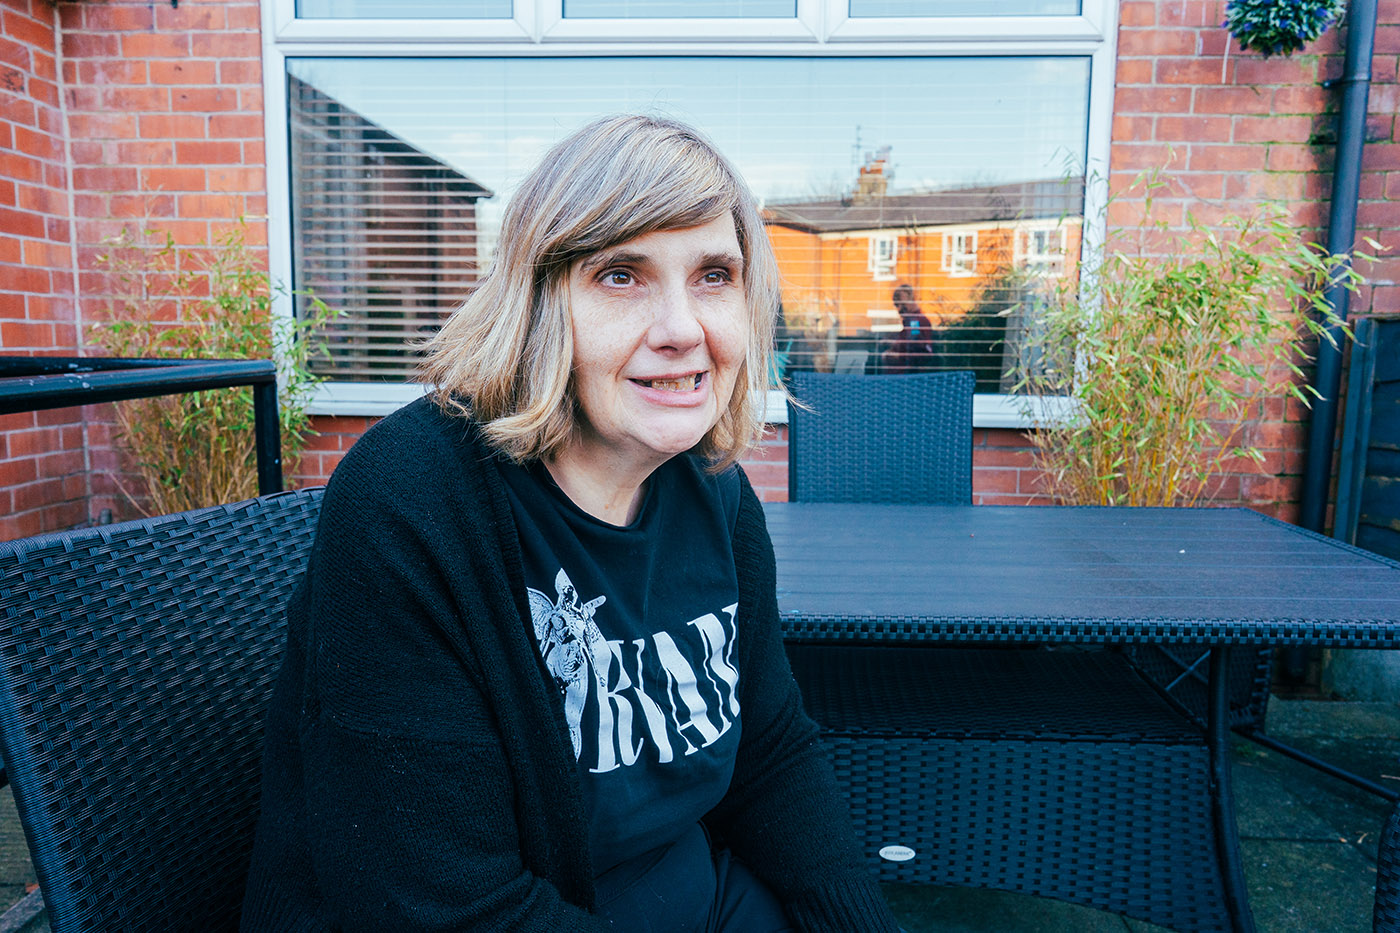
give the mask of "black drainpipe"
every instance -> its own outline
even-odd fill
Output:
[[[1331,254],[1350,254],[1355,244],[1355,228],[1368,102],[1371,64],[1377,20],[1377,0],[1351,0],[1347,10],[1345,59],[1342,79],[1323,86],[1341,85],[1343,91],[1326,248]],[[1312,531],[1323,532],[1329,494],[1341,377],[1342,335],[1339,326],[1328,328],[1337,343],[1319,340],[1314,385],[1319,397],[1313,399],[1299,524]],[[1325,294],[1339,319],[1346,320],[1350,291],[1334,283]]]

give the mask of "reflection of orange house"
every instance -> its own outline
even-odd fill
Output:
[[[326,338],[336,347],[336,361],[324,371],[335,378],[404,380],[415,362],[404,341],[405,334],[430,335],[467,293],[478,277],[477,200],[492,197],[492,192],[461,172],[405,142],[306,82],[291,77],[289,85],[293,158],[293,246],[301,278],[296,284],[343,312],[327,329]]]
[[[901,194],[886,192],[881,159],[863,169],[856,191],[843,199],[770,202],[763,213],[784,279],[784,306],[799,315],[821,314],[836,323],[839,334],[848,335],[870,330],[899,329],[891,297],[895,285],[906,282],[914,287],[917,300],[935,324],[946,323],[968,312],[983,282],[1012,265],[1033,273],[1058,275],[1071,270],[1079,251],[1083,192],[1082,181],[1041,181]]]

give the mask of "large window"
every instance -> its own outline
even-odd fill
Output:
[[[287,108],[269,119],[270,143],[284,132],[288,185],[281,193],[292,224],[274,232],[274,255],[298,290],[310,291],[344,312],[326,333],[329,356],[318,365],[330,381],[323,410],[371,412],[403,401],[419,341],[436,330],[491,261],[503,208],[523,175],[550,144],[598,114],[641,109],[698,124],[736,163],[760,200],[784,279],[779,378],[799,369],[859,368],[877,374],[907,329],[932,336],[916,362],[901,347],[902,368],[972,368],[978,376],[980,422],[1012,417],[1001,396],[1029,317],[1007,311],[1028,305],[1049,276],[1072,276],[1085,233],[1086,179],[1106,148],[1109,0],[1007,0],[973,18],[968,4],[797,0],[563,0],[555,7],[529,0],[453,4],[416,0],[396,14],[373,0],[276,0],[268,6],[268,83]]]

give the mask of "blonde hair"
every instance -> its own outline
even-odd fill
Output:
[[[747,351],[726,410],[697,447],[717,470],[735,462],[763,431],[762,397],[768,381],[779,293],[777,264],[752,195],[734,167],[697,130],[676,121],[640,115],[618,115],[593,121],[554,146],[518,188],[504,214],[495,259],[472,293],[427,344],[418,377],[432,387],[431,396],[447,413],[476,418],[490,443],[517,463],[542,458],[560,450],[576,432],[578,415],[572,387],[573,339],[568,296],[568,272],[582,258],[652,232],[699,226],[727,213],[732,217],[744,262],[743,277],[750,325]]]

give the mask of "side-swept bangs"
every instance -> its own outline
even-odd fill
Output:
[[[732,217],[744,262],[744,283],[750,326],[748,350],[727,409],[698,446],[717,470],[736,461],[761,434],[779,292],[776,261],[752,195],[732,165],[699,132],[679,122],[640,115],[620,115],[593,121],[553,147],[515,193],[504,215],[494,262],[474,290],[426,346],[419,376],[446,412],[476,418],[491,443],[517,463],[546,457],[562,448],[576,432],[578,417],[571,379],[573,338],[568,300],[568,275],[574,263],[597,252],[655,231],[697,227],[727,213]]]

